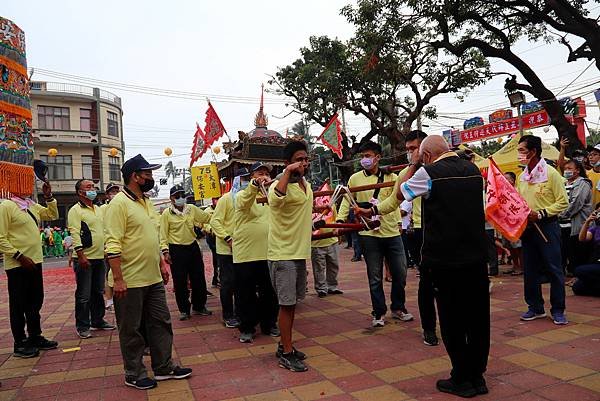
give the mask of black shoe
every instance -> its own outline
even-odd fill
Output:
[[[91,329],[93,331],[102,330],[107,331],[111,331],[116,329],[116,326],[111,324],[106,321],[103,321],[100,325],[96,326],[92,326]]]
[[[465,398],[471,398],[477,395],[477,392],[471,383],[472,382],[457,383],[451,378],[447,379],[438,380],[436,384],[437,389],[441,392],[447,393],[459,396]]]
[[[192,373],[192,369],[190,368],[183,368],[178,366],[174,366],[173,370],[167,374],[163,375],[155,375],[155,380],[157,381],[161,381],[173,379],[180,380],[178,379],[183,379],[189,377]]]
[[[196,315],[205,316],[209,316],[213,314],[214,313],[205,307],[200,310],[192,310],[192,314]]]
[[[306,359],[306,354],[300,351],[299,351],[294,347],[292,347],[292,353],[301,361]],[[283,347],[281,343],[279,343],[277,349],[275,356],[278,358],[282,357],[283,353],[284,355]]]
[[[482,375],[479,377],[475,378],[471,381],[474,388],[478,395],[488,394],[489,390],[486,384],[486,382]]]
[[[33,346],[39,349],[40,350],[47,350],[56,349],[58,346],[58,342],[46,339],[46,338],[40,335],[36,338],[30,340]]]
[[[337,289],[328,289],[328,294],[335,295],[340,295],[344,293],[342,290],[335,288]]]
[[[147,377],[139,380],[132,377],[126,377],[125,380],[125,384],[128,386],[133,387],[137,389],[144,390],[151,389],[157,387],[157,383],[156,381],[152,379]]]
[[[424,331],[423,334],[423,341],[425,345],[432,346],[437,346],[439,343],[439,341],[435,331]]]
[[[323,298],[327,296],[327,292],[323,291],[318,291],[317,294],[319,298]]]
[[[351,262],[358,262],[362,260],[362,258],[358,258],[354,257],[351,259]]]
[[[24,339],[19,342],[14,344],[14,349],[13,356],[21,358],[31,358],[39,356],[39,349],[31,344],[27,339]]]
[[[268,335],[272,337],[280,337],[281,334],[279,328],[276,326],[274,326],[267,330],[261,330],[261,331],[264,335]]]
[[[293,372],[304,372],[308,370],[307,366],[302,361],[297,358],[293,352],[287,354],[282,354],[279,358],[279,366],[283,368],[287,369]]]

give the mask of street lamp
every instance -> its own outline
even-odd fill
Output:
[[[510,105],[512,107],[516,107],[517,109],[518,120],[519,128],[519,133],[521,137],[523,135],[523,131],[522,116],[521,105],[526,104],[526,99],[524,93],[518,90],[510,89],[505,86],[506,92],[509,99]]]

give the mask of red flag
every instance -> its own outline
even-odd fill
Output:
[[[206,112],[206,116],[205,121],[206,124],[204,129],[206,146],[207,148],[211,146],[215,141],[223,135],[226,131],[211,103],[209,100],[208,104],[208,108]]]
[[[487,174],[486,205],[486,217],[488,222],[506,238],[511,241],[517,241],[521,236],[527,225],[528,217],[530,209],[527,203],[512,185],[507,180],[494,161],[490,157],[489,162],[489,168]]]
[[[204,134],[198,123],[196,123],[197,127],[194,137],[194,141],[192,150],[191,154],[190,167],[192,166],[194,162],[198,160],[206,151],[208,146],[206,142],[206,139]]]
[[[339,114],[335,113],[327,125],[322,133],[319,138],[325,146],[332,150],[341,160],[343,156],[342,151],[341,123],[338,119],[338,115]]]

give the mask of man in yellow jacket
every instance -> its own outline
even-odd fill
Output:
[[[210,221],[210,215],[196,206],[186,203],[185,191],[181,185],[175,185],[170,190],[171,206],[164,210],[160,219],[161,249],[166,262],[170,265],[178,308],[180,313],[180,320],[186,320],[190,318],[190,306],[194,314],[206,316],[213,314],[206,307],[207,296],[204,263],[195,232],[193,227],[200,227]],[[190,293],[188,289],[188,280],[191,285],[191,304],[190,301]]]
[[[68,211],[68,227],[73,239],[73,244],[75,252],[73,256],[74,270],[76,278],[75,307],[76,331],[80,338],[85,339],[92,337],[90,328],[94,330],[114,330],[115,326],[104,320],[105,310],[103,295],[106,274],[104,262],[104,228],[102,214],[99,207],[95,206],[93,202],[97,195],[94,184],[91,180],[81,179],[76,182],[75,187],[79,201]]]
[[[14,339],[14,356],[24,358],[35,357],[39,355],[39,350],[57,349],[58,343],[47,339],[42,336],[40,313],[44,297],[42,267],[43,258],[38,227],[41,221],[52,221],[58,219],[57,203],[52,194],[50,184],[44,182],[43,191],[46,208],[34,202],[24,194],[18,194],[0,203],[0,250],[4,258],[4,267],[7,277],[11,331]],[[25,333],[26,324],[29,338]]]
[[[276,297],[270,280],[267,259],[267,238],[269,230],[269,205],[256,203],[256,199],[260,192],[260,185],[270,180],[269,174],[271,167],[261,162],[257,162],[252,165],[251,173],[245,171],[238,173],[240,185],[234,185],[232,196],[234,211],[234,227],[232,243],[236,285],[236,293],[239,297],[240,342],[247,343],[252,342],[255,331],[255,327],[259,322],[262,333],[276,337],[280,334],[276,324],[278,310]],[[251,184],[248,179],[252,180]]]

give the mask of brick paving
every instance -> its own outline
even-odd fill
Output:
[[[136,390],[124,386],[117,332],[102,332],[87,340],[80,340],[75,334],[73,305],[74,279],[69,269],[48,269],[45,273],[46,296],[42,316],[45,336],[61,341],[59,349],[40,353],[40,357],[22,360],[11,356],[12,344],[8,319],[8,306],[5,275],[1,274],[0,311],[0,401],[17,400],[38,401],[189,400],[327,400],[334,401],[357,400],[365,401],[448,400],[455,397],[438,393],[435,389],[435,381],[448,375],[450,365],[443,346],[427,347],[422,342],[418,319],[408,323],[390,322],[382,329],[370,329],[370,301],[364,264],[349,262],[351,253],[345,249],[341,253],[341,286],[346,294],[319,299],[312,288],[305,301],[298,307],[295,336],[297,346],[308,354],[309,372],[291,373],[278,367],[274,355],[276,339],[260,335],[251,346],[239,343],[236,330],[224,328],[221,323],[218,297],[209,298],[209,306],[216,314],[210,317],[193,317],[190,321],[179,322],[173,293],[169,291],[168,300],[174,321],[174,359],[195,370],[190,380],[161,382],[157,388],[149,391]],[[476,398],[483,400],[557,400],[600,401],[600,299],[573,296],[569,289],[567,303],[570,325],[559,327],[547,319],[524,323],[517,318],[524,308],[521,277],[506,277],[493,278],[492,303],[492,345],[487,376],[491,394]],[[418,279],[410,269],[407,288],[407,306],[418,317],[416,294]],[[205,261],[209,277],[210,263],[205,252]],[[107,314],[108,321],[114,321],[114,314]]]

